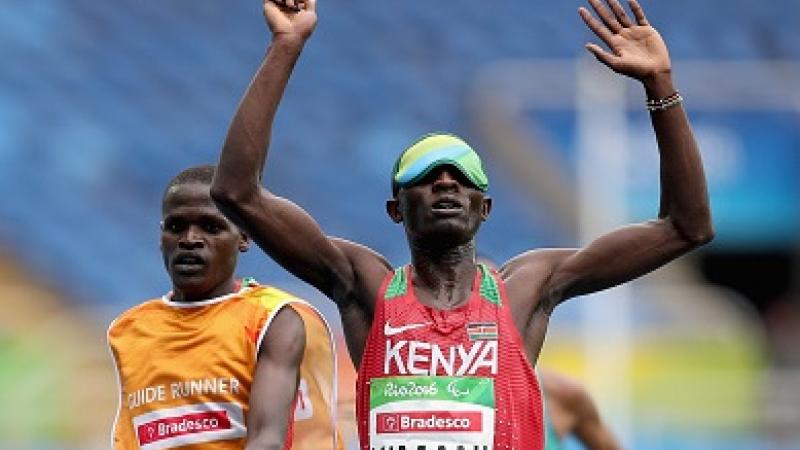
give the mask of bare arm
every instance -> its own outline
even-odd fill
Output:
[[[600,290],[628,281],[651,271],[711,240],[713,235],[706,183],[699,151],[684,109],[679,105],[666,110],[651,112],[651,118],[659,149],[661,173],[661,197],[658,217],[650,221],[621,228],[602,236],[582,249],[543,250],[526,253],[509,262],[504,269],[509,279],[522,280],[527,277],[513,277],[514,272],[536,273],[539,280],[544,280],[535,294],[537,299],[547,298],[552,306],[570,297]],[[641,8],[635,0],[628,0],[636,21],[629,17],[617,0],[607,0],[608,8],[599,0],[589,0],[601,20],[592,16],[586,8],[580,8],[580,14],[587,25],[609,48],[609,52],[594,44],[587,44],[587,48],[603,63],[616,72],[642,81],[648,99],[664,99],[675,92],[671,75],[671,64],[666,45],[656,30],[650,26]]]
[[[289,421],[293,416],[293,408],[299,381],[299,369],[305,349],[306,338],[304,325],[301,317],[289,306],[283,308],[277,313],[265,335],[259,354],[249,401],[250,409],[247,421],[247,450],[283,450]]]
[[[590,450],[620,450],[622,447],[606,424],[600,417],[600,413],[586,389],[579,385],[577,390],[571,393],[570,404],[575,415],[575,425],[572,432],[578,440],[582,442],[585,447]]]
[[[569,404],[575,416],[575,422],[572,434],[589,450],[620,450],[622,448],[609,428],[603,421],[594,402],[585,389],[581,385],[579,388],[570,393]]]
[[[261,186],[261,176],[267,157],[273,120],[292,71],[306,41],[310,36],[316,24],[315,0],[296,2],[288,0],[290,7],[282,7],[269,0],[264,0],[264,13],[273,37],[265,58],[244,95],[231,124],[223,147],[211,191],[212,197],[223,212],[250,236],[269,255],[293,274],[316,287],[339,304],[351,300],[354,296],[369,297],[353,293],[358,285],[352,259],[371,258],[373,254],[354,250],[350,255],[348,242],[335,243],[326,236],[311,216],[289,200],[276,196]],[[375,258],[374,262],[382,264],[382,258]]]
[[[575,428],[574,434],[579,441],[589,450],[621,450],[622,448],[614,436],[611,431],[601,419],[595,407],[591,403],[590,408],[584,411]]]
[[[540,373],[546,398],[547,409],[556,432],[562,439],[569,435],[574,435],[588,450],[617,450],[622,449],[609,428],[602,420],[595,404],[585,387],[576,381],[551,370],[542,370]]]

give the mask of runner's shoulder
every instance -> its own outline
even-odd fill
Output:
[[[349,262],[352,269],[352,285],[344,286],[343,290],[334,301],[340,304],[372,304],[378,293],[383,282],[389,273],[393,273],[394,269],[391,264],[383,255],[364,245],[336,237],[330,237],[333,243],[345,256]]]
[[[328,238],[339,250],[343,252],[348,259],[352,264],[361,263],[365,263],[391,270],[392,266],[385,257],[368,246],[341,238],[332,236]]]
[[[263,308],[272,309],[281,304],[298,302],[307,303],[303,299],[289,292],[270,285],[265,285],[259,284],[250,287],[240,293],[238,300],[251,303]]]
[[[501,266],[498,272],[505,281],[520,274],[526,278],[534,277],[541,278],[547,278],[560,263],[566,258],[574,254],[578,250],[571,248],[541,248],[539,249],[529,250],[514,257]]]
[[[111,330],[116,330],[120,331],[124,330],[134,322],[134,321],[141,320],[152,312],[160,308],[163,298],[153,298],[133,306],[120,314],[110,322],[108,329],[110,333]]]

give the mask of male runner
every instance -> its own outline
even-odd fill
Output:
[[[335,429],[335,364],[331,336],[326,323],[313,307],[283,291],[256,283],[253,279],[234,279],[238,253],[248,250],[249,239],[214,206],[209,193],[214,166],[199,166],[182,171],[168,185],[162,200],[161,248],[165,265],[174,289],[161,298],[150,300],[122,313],[109,327],[108,336],[120,384],[120,404],[113,432],[112,448],[120,450],[137,449],[295,449],[312,450],[341,448]]]
[[[640,81],[645,89],[660,153],[662,190],[659,215],[653,220],[620,228],[596,239],[583,249],[538,249],[519,254],[496,272],[476,263],[475,235],[492,208],[487,194],[488,180],[477,155],[462,139],[446,134],[428,135],[401,153],[392,171],[392,198],[386,203],[390,219],[403,225],[411,253],[411,264],[394,270],[384,257],[361,245],[327,236],[302,208],[262,188],[261,181],[274,116],[293,67],[316,23],[315,1],[276,0],[263,3],[273,40],[233,119],[220,158],[211,193],[220,208],[282,266],[321,291],[337,304],[351,356],[359,369],[357,416],[362,449],[541,449],[544,442],[541,397],[534,369],[552,309],[568,298],[608,288],[645,274],[711,240],[713,234],[704,175],[698,149],[671,76],[671,65],[666,46],[635,0],[631,0],[632,19],[616,0],[589,0],[599,19],[582,7],[579,12],[588,27],[610,48],[610,53],[591,43],[586,48],[611,69]]]

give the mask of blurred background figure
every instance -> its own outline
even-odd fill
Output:
[[[538,373],[545,397],[545,424],[547,432],[545,450],[562,450],[565,438],[573,437],[588,450],[617,450],[621,449],[607,423],[604,422],[594,402],[584,386],[572,379],[552,370],[539,368]]]
[[[153,2],[39,1],[7,0],[0,11],[0,176],[0,300],[0,448],[14,450],[107,449],[115,402],[115,382],[104,334],[109,320],[151,293],[169,290],[157,247],[160,189],[182,167],[215,161],[231,115],[264,49],[258,2]],[[321,221],[329,233],[365,243],[399,264],[408,259],[403,241],[383,238],[398,231],[378,211],[388,191],[360,189],[386,182],[396,152],[412,138],[433,129],[453,130],[480,149],[493,181],[492,194],[502,198],[480,235],[480,248],[493,249],[492,259],[505,260],[524,242],[537,246],[574,246],[615,225],[651,216],[657,209],[657,155],[638,87],[595,71],[582,45],[590,38],[575,11],[581,2],[495,2],[488,14],[485,2],[431,3],[396,2],[377,8],[364,0],[352,0],[346,14],[320,1],[321,22],[294,75],[277,122],[298,132],[275,135],[269,172],[273,191],[287,193]],[[704,155],[717,235],[713,245],[604,298],[566,304],[553,317],[541,363],[583,381],[626,449],[795,449],[800,441],[800,258],[800,31],[800,2],[779,0],[765,7],[741,0],[644,2],[642,7],[670,45],[676,76]],[[338,315],[321,296],[258,255],[242,258],[240,271],[313,300],[333,320]],[[342,403],[354,378],[342,369]],[[597,152],[605,152],[609,167],[595,168]],[[349,166],[347,177],[328,169]],[[601,206],[582,199],[608,198]],[[343,403],[339,411],[352,413],[352,404]],[[345,191],[350,202],[335,201]]]

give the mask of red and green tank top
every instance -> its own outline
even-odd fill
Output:
[[[357,417],[361,450],[542,450],[545,445],[541,391],[538,380],[524,350],[521,338],[512,319],[504,285],[497,275],[484,265],[479,266],[468,302],[453,310],[440,310],[420,304],[414,293],[410,265],[393,271],[384,282],[377,300],[372,325],[360,364],[357,386]]]

